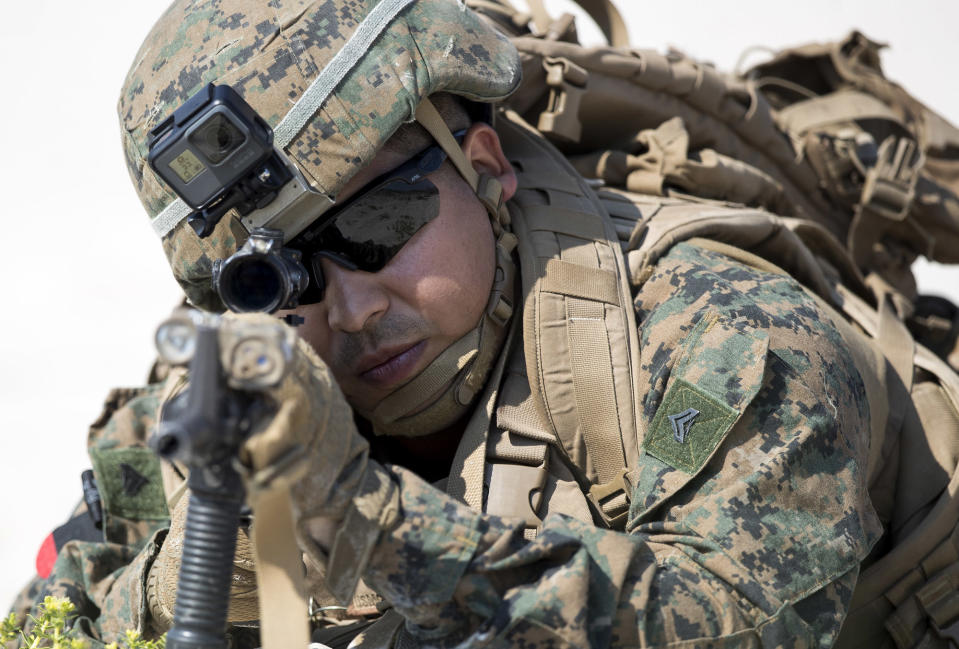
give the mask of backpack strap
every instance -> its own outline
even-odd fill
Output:
[[[544,131],[565,153],[578,154],[589,152],[598,157],[608,154],[625,161],[641,153],[639,133],[657,128],[669,119],[680,117],[688,136],[687,150],[693,154],[707,148],[724,157],[704,166],[729,166],[732,160],[751,170],[748,175],[764,187],[757,195],[775,198],[774,209],[817,222],[839,237],[845,234],[850,216],[828,201],[822,193],[817,174],[808,160],[798,159],[794,147],[775,122],[774,111],[753,82],[726,76],[710,67],[681,56],[665,56],[654,51],[617,49],[607,47],[585,48],[575,44],[525,37],[512,39],[524,58],[524,84],[508,101],[512,108],[535,124],[545,104],[553,121],[577,122],[579,138]],[[574,65],[585,72],[584,91],[576,102],[545,102],[553,87],[549,82],[548,61],[563,60],[571,71]],[[562,119],[552,114],[560,111],[573,114]]]
[[[820,129],[831,124],[850,122],[863,119],[880,119],[895,123],[905,130],[905,126],[897,114],[885,103],[873,96],[856,90],[844,90],[823,96],[816,96],[791,104],[776,114],[776,123],[794,138],[800,138],[810,131]]]
[[[624,260],[613,224],[596,197],[557,150],[529,132],[530,127],[512,112],[497,125],[508,157],[518,172],[519,190],[510,204],[511,220],[517,236],[524,298],[523,323],[524,357],[523,380],[529,384],[516,388],[518,397],[505,399],[497,414],[498,426],[509,431],[489,443],[487,457],[496,462],[539,467],[541,477],[547,470],[546,440],[551,440],[593,505],[597,517],[612,527],[623,523],[629,507],[625,476],[628,458],[637,457],[637,397],[633,378],[638,342]],[[501,469],[494,466],[494,480],[501,474],[532,484],[541,479],[528,469]],[[531,507],[526,493],[516,506],[526,513]],[[528,439],[534,439],[542,448],[532,456]],[[515,456],[516,447],[523,447],[525,461]],[[500,496],[493,494],[491,501],[502,507]]]
[[[609,0],[574,0],[597,24],[610,45],[617,47],[629,47],[630,43],[628,31],[626,24],[621,14],[613,3]],[[533,21],[540,33],[548,34],[555,21],[546,10],[544,0],[527,0],[532,15]]]

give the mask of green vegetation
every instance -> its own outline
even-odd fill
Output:
[[[0,622],[0,644],[7,646],[18,646],[28,649],[89,649],[89,641],[79,637],[68,625],[68,621],[74,616],[75,606],[68,598],[63,598],[47,596],[38,607],[36,616],[32,615],[28,616],[30,622],[27,633],[18,625],[15,614],[11,613]],[[106,649],[165,649],[165,635],[156,640],[144,640],[138,631],[127,630],[123,643],[111,643],[106,645]]]

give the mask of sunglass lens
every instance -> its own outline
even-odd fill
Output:
[[[348,205],[322,233],[318,249],[330,251],[348,260],[361,270],[375,272],[383,268],[416,233],[439,214],[438,189],[429,181],[424,179],[412,184],[397,180],[356,199]]]

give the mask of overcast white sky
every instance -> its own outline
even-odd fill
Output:
[[[178,290],[125,172],[114,105],[126,70],[146,33],[168,4],[165,0],[101,0],[91,3],[35,0],[5,4],[0,22],[0,58],[4,63],[0,108],[0,125],[6,153],[0,160],[0,223],[5,229],[0,271],[5,282],[0,330],[0,467],[0,494],[3,522],[0,526],[0,608],[4,607],[33,572],[34,555],[45,535],[63,520],[80,496],[79,473],[90,465],[85,453],[86,430],[110,386],[142,384],[153,356],[152,331],[177,300]],[[661,50],[671,45],[730,70],[744,48],[754,45],[780,46],[838,38],[854,27],[891,45],[884,58],[886,73],[955,123],[959,123],[959,92],[955,72],[959,4],[951,0],[740,0],[725,3],[688,0],[653,2],[620,0],[636,46]],[[921,284],[926,291],[959,296],[959,271],[922,267]]]

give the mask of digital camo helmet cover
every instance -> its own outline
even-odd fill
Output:
[[[342,64],[341,50],[361,47],[316,109],[311,108],[304,126],[292,134],[284,150],[316,190],[334,198],[351,177],[367,164],[400,125],[411,120],[422,98],[443,91],[486,103],[502,100],[520,84],[518,53],[505,37],[456,0],[177,0],[163,14],[144,41],[126,78],[118,105],[126,161],[139,196],[157,230],[174,274],[193,305],[213,311],[223,307],[211,286],[213,260],[229,258],[247,239],[247,229],[229,212],[208,238],[200,239],[183,219],[169,231],[157,225],[158,217],[177,198],[146,164],[148,132],[208,83],[229,84],[275,129],[314,83]],[[370,23],[388,16],[366,47]]]

